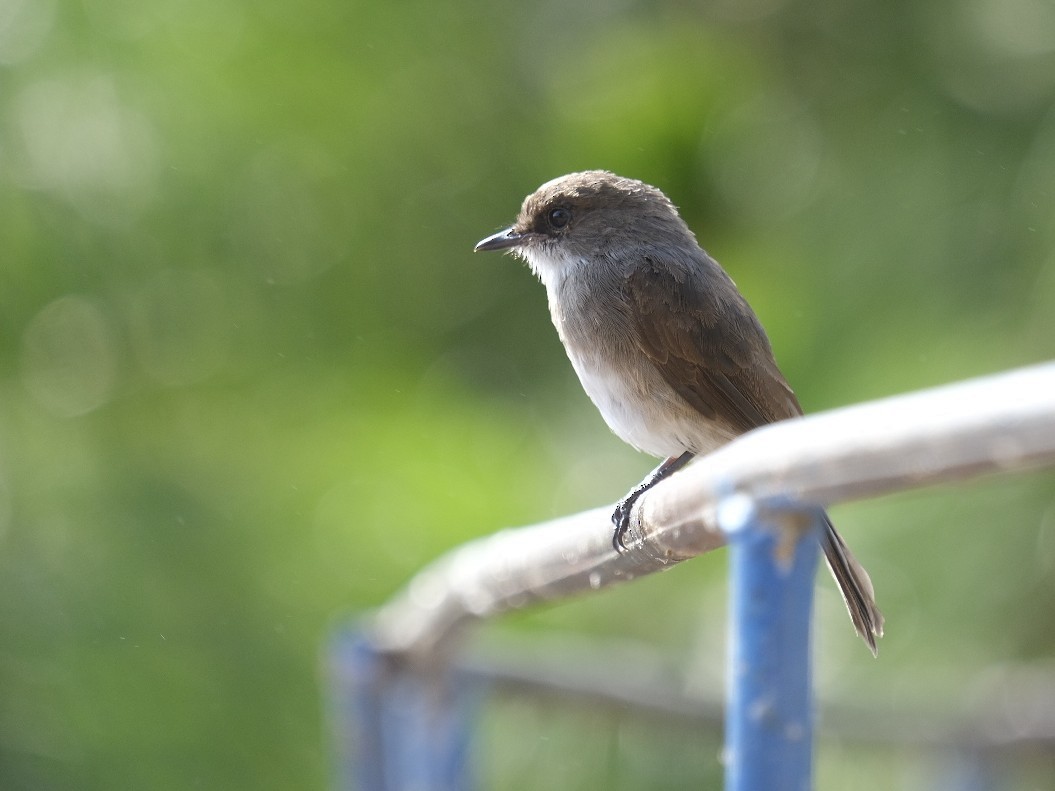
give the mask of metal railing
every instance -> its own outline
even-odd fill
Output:
[[[728,543],[731,551],[729,683],[725,701],[726,788],[733,791],[811,787],[813,728],[810,658],[810,624],[817,542],[809,526],[822,506],[947,481],[1055,464],[1055,362],[775,424],[747,434],[657,485],[636,504],[625,554],[611,549],[610,506],[524,528],[504,530],[455,549],[415,576],[400,595],[353,629],[340,632],[330,652],[343,787],[369,791],[473,788],[471,752],[472,714],[484,672],[459,656],[461,639],[470,625],[511,610],[601,589],[657,571]]]

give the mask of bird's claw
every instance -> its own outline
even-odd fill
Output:
[[[617,505],[611,517],[612,522],[615,527],[612,538],[612,543],[613,549],[618,553],[623,553],[626,549],[624,539],[629,529],[630,523],[630,515],[635,498],[628,497],[620,501]]]

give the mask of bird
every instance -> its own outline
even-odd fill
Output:
[[[804,414],[801,405],[778,367],[764,327],[729,275],[702,247],[669,198],[658,188],[601,169],[567,174],[547,182],[525,198],[514,224],[478,242],[475,251],[507,250],[525,262],[546,288],[550,316],[581,384],[611,430],[633,448],[664,460],[620,501],[612,514],[614,550],[622,551],[633,504],[649,488],[701,456],[758,427]],[[875,656],[884,618],[877,606],[871,580],[826,515],[820,543],[856,630]]]

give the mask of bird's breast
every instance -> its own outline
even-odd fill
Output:
[[[555,309],[551,300],[551,315],[572,364],[583,387],[613,433],[637,449],[660,458],[679,455],[687,451],[699,454],[708,452],[732,438],[730,434],[710,421],[686,403],[663,378],[651,362],[641,351],[633,335],[634,329],[613,310],[601,316],[588,309],[577,310]]]

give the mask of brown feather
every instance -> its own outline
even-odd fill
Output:
[[[627,277],[624,291],[636,328],[638,347],[674,390],[707,420],[726,424],[737,435],[769,423],[803,414],[800,404],[778,368],[764,329],[729,277],[701,249],[700,278],[678,278],[676,268],[661,266],[649,257]],[[839,587],[855,628],[874,655],[877,651],[876,638],[883,633],[883,617],[875,603],[872,582],[825,514],[825,532],[821,543],[830,570]],[[703,283],[707,288],[691,287]]]
[[[673,268],[658,265],[655,260],[646,257],[644,265],[635,268],[626,280],[625,293],[637,330],[635,334],[641,351],[653,364],[668,384],[690,405],[708,419],[727,423],[738,435],[768,423],[803,414],[800,405],[776,365],[763,328],[728,276],[701,250],[702,270],[706,277],[693,280],[678,278]],[[699,281],[707,288],[692,288]]]

